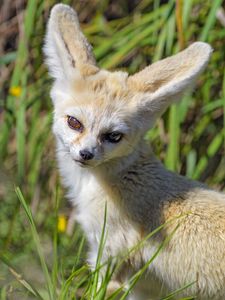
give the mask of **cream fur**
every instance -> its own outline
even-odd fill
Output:
[[[149,260],[165,239],[170,236],[169,241],[149,267],[149,276],[141,286],[131,295],[132,299],[158,299],[162,294],[182,287],[187,284],[194,282],[192,286],[185,290],[184,295],[191,295],[203,300],[221,300],[225,298],[225,195],[212,190],[201,184],[166,170],[155,157],[150,148],[143,139],[145,133],[172,102],[178,100],[187,88],[193,85],[197,77],[204,69],[210,57],[211,47],[207,44],[198,42],[176,55],[158,62],[131,76],[124,72],[109,72],[98,68],[91,52],[91,48],[80,30],[76,13],[66,5],[58,4],[52,9],[45,42],[45,52],[50,72],[55,79],[51,93],[54,105],[54,120],[53,129],[57,142],[57,155],[60,171],[64,184],[68,189],[68,196],[76,208],[76,219],[82,226],[87,236],[90,246],[89,262],[94,268],[103,224],[105,204],[107,202],[107,238],[102,260],[104,261],[113,256],[123,255],[152,231],[162,224],[167,223],[162,230],[150,239],[124,263],[123,271],[115,275],[109,289],[113,289],[124,283],[133,271],[138,269]],[[104,141],[102,137],[106,132],[118,131],[123,134],[122,140],[115,144]],[[85,126],[82,133],[68,127],[66,115],[75,117]],[[76,161],[80,159],[79,150],[87,149],[94,155],[93,159],[87,161],[85,165]],[[146,297],[142,295],[149,284],[151,288]]]

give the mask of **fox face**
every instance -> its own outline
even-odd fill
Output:
[[[127,74],[122,72],[111,73],[106,71],[101,71],[97,74],[85,79],[76,78],[67,82],[67,90],[65,82],[63,94],[57,83],[52,90],[52,97],[55,105],[53,130],[59,142],[66,152],[70,154],[73,160],[81,166],[93,167],[117,158],[128,155],[134,151],[135,145],[142,136],[141,125],[141,118],[138,122],[137,112],[132,105],[132,96],[126,84]]]
[[[125,156],[136,151],[137,147],[146,131],[154,125],[155,121],[165,110],[170,104],[179,99],[186,89],[194,83],[197,77],[204,69],[210,56],[211,48],[208,44],[199,42],[195,43],[185,50],[173,56],[158,62],[131,76],[124,72],[111,72],[101,69],[97,66],[89,44],[81,31],[76,13],[73,9],[66,5],[59,4],[52,9],[47,31],[44,51],[46,55],[46,60],[51,74],[55,80],[52,88],[51,95],[54,106],[54,121],[53,130],[57,138],[59,150],[69,154],[74,161],[81,166],[94,167]]]

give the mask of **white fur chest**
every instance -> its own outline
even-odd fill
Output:
[[[86,234],[91,247],[91,251],[89,259],[90,264],[94,264],[96,254],[97,255],[100,238],[102,233],[104,218],[106,203],[107,205],[107,219],[106,223],[107,241],[105,247],[105,260],[109,256],[115,256],[127,249],[128,249],[137,244],[137,243],[140,238],[140,232],[125,218],[118,205],[115,205],[110,196],[100,184],[94,175],[87,169],[79,167],[71,158],[70,155],[66,155],[62,153],[58,152],[58,159],[60,171],[64,184],[68,189],[68,194],[69,198],[76,207],[75,218],[81,225]]]
[[[101,222],[98,220],[103,220],[104,214],[104,204],[106,200],[104,198],[104,194],[96,179],[88,170],[81,167],[76,164],[72,159],[69,154],[66,155],[59,151],[58,154],[58,161],[59,165],[60,173],[62,177],[64,186],[68,189],[68,196],[73,205],[76,206],[76,220],[82,225],[84,230],[87,232],[96,227],[96,223]]]

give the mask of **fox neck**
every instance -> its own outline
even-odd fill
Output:
[[[111,191],[110,198],[115,201],[118,205],[126,208],[126,210],[130,212],[130,216],[135,216],[135,220],[140,219],[141,223],[143,219],[143,215],[146,215],[144,219],[153,219],[148,216],[149,210],[144,209],[148,207],[152,213],[161,214],[161,210],[164,205],[172,205],[171,204],[175,198],[177,202],[184,200],[187,194],[196,189],[200,188],[204,185],[194,181],[193,181],[178,174],[167,170],[154,154],[150,146],[144,140],[137,149],[129,156],[122,158],[117,161],[111,162],[103,166],[96,171],[95,175],[99,181],[100,185],[107,191]],[[141,199],[139,191],[144,191],[145,196]],[[136,216],[138,211],[142,211],[140,215]]]

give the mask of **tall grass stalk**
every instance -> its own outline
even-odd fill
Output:
[[[173,170],[177,170],[179,163],[179,156],[180,144],[179,140],[180,136],[180,118],[179,109],[177,105],[173,105],[170,109],[169,114],[169,142],[166,160],[166,165],[169,169]],[[183,29],[183,1],[181,0],[177,0],[176,3],[176,7],[175,11],[176,15],[176,26],[178,33],[178,40],[179,50],[183,49],[185,45]],[[168,39],[174,30],[173,30],[167,35]]]
[[[17,51],[15,67],[14,68],[10,83],[10,88],[19,86],[25,89],[26,87],[26,72],[24,72],[29,53],[28,48],[32,32],[34,31],[35,14],[37,10],[37,0],[30,0],[27,4],[26,12],[24,20],[24,31],[21,35],[19,42],[18,51]],[[7,145],[9,137],[11,127],[13,123],[12,112],[15,112],[16,106],[16,100],[14,96],[8,95],[6,102],[7,108],[10,113],[7,113],[5,117],[6,119],[3,124],[2,133],[0,136],[0,157],[2,161],[5,156],[7,149]],[[17,140],[19,140],[17,149],[18,153],[18,158],[19,170],[18,174],[19,178],[23,170],[24,160],[22,157],[24,148],[22,144],[24,143],[24,113],[23,103],[19,116],[19,123],[20,129],[17,133]],[[21,82],[21,80],[21,73],[23,78]],[[23,92],[24,97],[26,92]],[[22,146],[22,148],[19,147]]]
[[[224,138],[223,136],[224,140],[224,154],[225,152],[225,67],[224,69],[223,84],[222,92],[223,102],[223,126]]]
[[[27,204],[19,187],[16,187],[15,191],[16,191],[17,196],[21,203],[23,207],[29,222],[32,235],[36,249],[38,253],[42,269],[44,273],[45,278],[49,297],[49,300],[55,300],[56,298],[55,289],[52,282],[48,269],[46,262],[41,245],[39,237],[34,221],[31,210]]]

